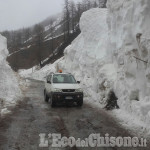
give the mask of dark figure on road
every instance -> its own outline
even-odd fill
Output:
[[[109,93],[109,95],[107,101],[107,105],[105,107],[106,110],[111,110],[115,108],[119,109],[119,107],[117,103],[118,98],[116,96],[114,92],[114,91],[111,90]]]

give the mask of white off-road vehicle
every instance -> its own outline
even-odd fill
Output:
[[[83,104],[83,91],[81,87],[80,86],[80,82],[75,80],[74,76],[72,74],[68,73],[50,73],[47,77],[45,84],[44,94],[44,98],[47,103],[49,100],[52,107],[56,106],[56,104],[60,103],[64,103],[69,104],[67,103],[72,103],[77,102],[75,103],[79,106],[82,106]]]

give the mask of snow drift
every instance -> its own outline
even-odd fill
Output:
[[[84,89],[85,95],[85,100],[89,100],[93,103],[94,101],[102,107],[105,106],[108,93],[112,88],[119,99],[118,100],[119,107],[124,111],[132,116],[137,117],[148,124],[150,123],[150,92],[149,94],[150,86],[150,33],[149,26],[150,22],[149,18],[150,12],[150,0],[132,0],[128,1],[120,0],[108,0],[107,5],[108,9],[100,9],[98,8],[92,9],[84,13],[83,14],[80,20],[80,24],[81,34],[73,41],[71,45],[66,48],[64,53],[64,57],[52,64],[46,66],[40,70],[32,74],[31,76],[37,79],[43,79],[49,72],[56,71],[59,69],[63,69],[64,72],[72,72],[81,83]]]
[[[5,113],[7,111],[6,107],[10,105],[14,105],[15,104],[17,99],[21,96],[21,92],[19,87],[17,79],[14,73],[6,61],[6,58],[8,54],[7,46],[7,42],[5,38],[0,35],[0,114],[3,113]]]

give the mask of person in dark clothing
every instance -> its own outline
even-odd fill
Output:
[[[108,99],[107,100],[107,104],[104,108],[107,110],[111,110],[115,108],[118,109],[119,109],[119,107],[117,103],[118,98],[116,96],[113,90],[112,89],[109,93]]]

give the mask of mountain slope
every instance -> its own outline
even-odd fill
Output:
[[[74,3],[74,1],[70,0],[66,4],[65,2],[62,13],[58,15],[52,16],[43,21],[36,25],[25,29],[22,29],[14,31],[7,31],[3,32],[3,35],[7,37],[8,41],[8,49],[10,53],[10,54],[7,59],[13,69],[16,71],[19,69],[27,69],[39,64],[41,68],[43,66],[42,61],[46,60],[44,59],[49,59],[49,56],[59,47],[59,51],[64,51],[64,47],[65,49],[72,40],[81,32],[78,32],[79,28],[79,22],[81,14],[87,10],[98,7],[106,7],[106,1],[108,0],[98,0],[97,2],[94,0],[87,0],[89,1],[84,0]],[[42,38],[38,38],[38,32],[37,27],[41,27],[39,28],[43,30],[40,33]],[[43,42],[39,43],[37,39],[42,39]],[[59,58],[58,56],[57,58],[53,58],[53,60]],[[41,46],[39,48],[39,45],[43,45]],[[63,43],[63,46],[60,45]],[[49,62],[51,62],[50,59]]]

